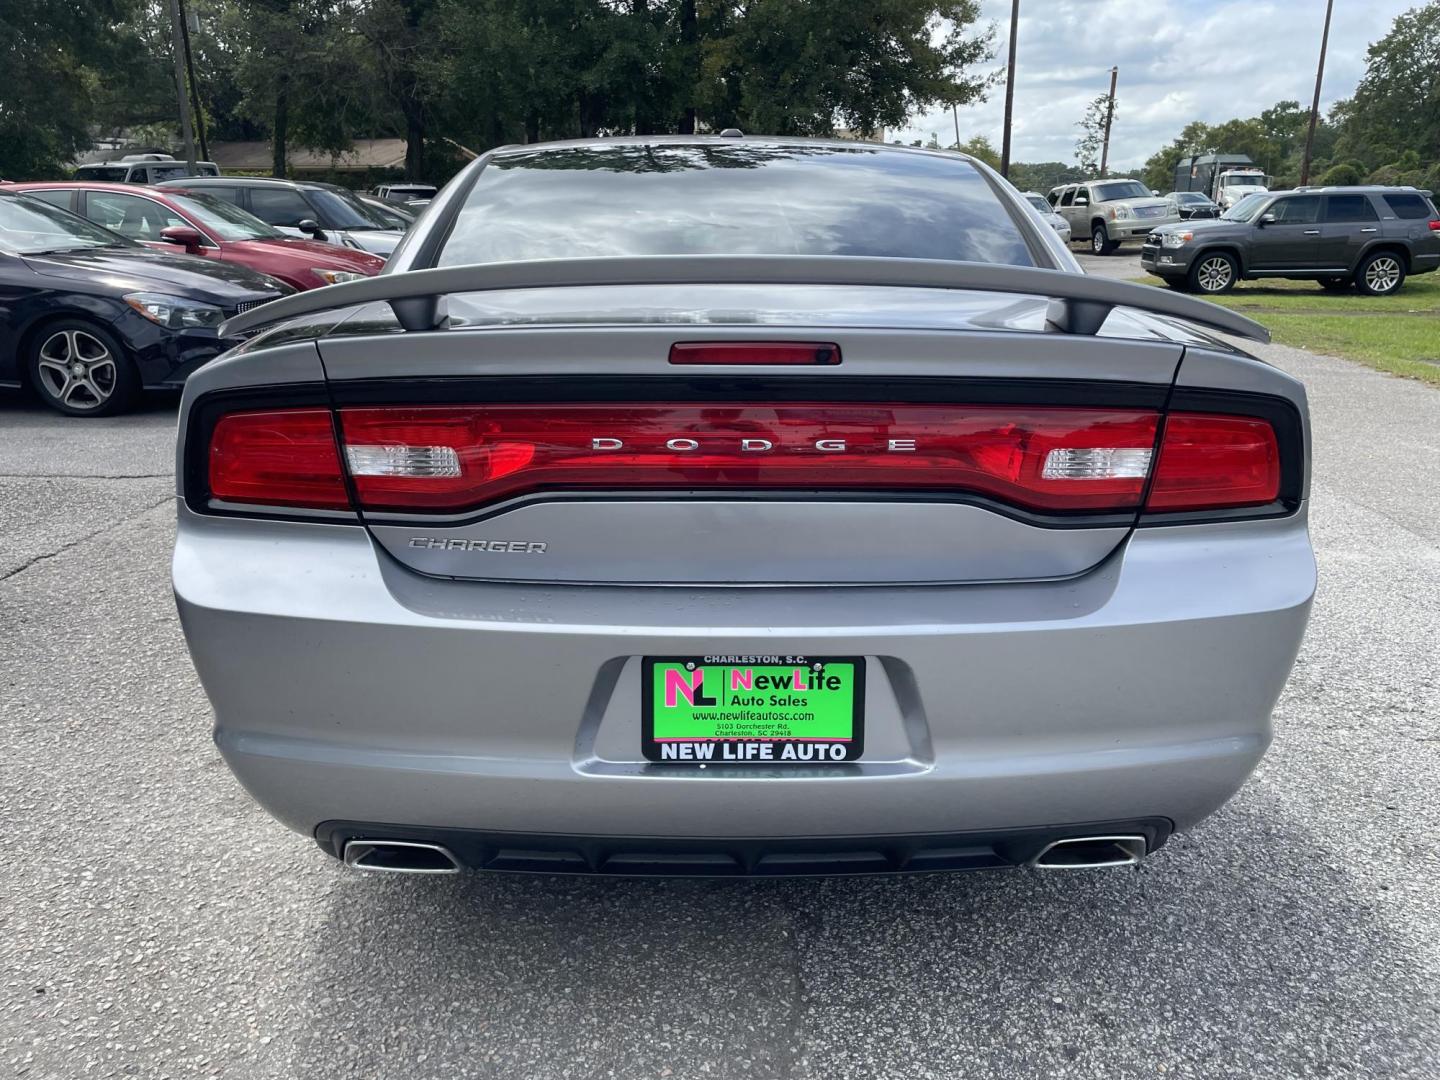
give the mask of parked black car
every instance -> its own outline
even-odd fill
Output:
[[[0,191],[0,386],[18,387],[28,383],[48,405],[72,416],[98,416],[120,412],[133,404],[142,389],[180,386],[192,371],[236,342],[219,338],[217,328],[225,318],[294,291],[287,284],[238,265],[151,249],[33,197]]]
[[[1219,218],[1222,212],[1221,207],[1204,194],[1199,192],[1171,191],[1164,197],[1175,204],[1182,220]]]
[[[1254,193],[1241,200],[1218,220],[1189,222],[1157,228],[1147,238],[1141,252],[1141,265],[1173,286],[1210,294],[1226,293],[1242,278],[1274,277],[1315,280],[1328,290],[1354,287],[1369,295],[1389,295],[1400,288],[1407,275],[1433,272],[1440,267],[1440,217],[1429,193],[1412,188],[1367,186],[1353,187],[1299,188],[1291,191]]]

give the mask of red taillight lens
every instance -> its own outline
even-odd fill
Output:
[[[1427,223],[1429,230],[1440,232],[1440,219],[1427,221]]]
[[[1279,498],[1281,483],[1280,457],[1275,430],[1266,420],[1220,415],[1177,413],[1167,419],[1154,481],[1146,503],[1147,511],[1207,510],[1269,504]]]
[[[833,366],[842,362],[838,345],[830,343],[770,342],[724,342],[710,343],[697,342],[672,344],[668,361],[674,365],[788,365]]]
[[[349,501],[342,475],[329,411],[323,408],[231,413],[217,421],[210,440],[208,470],[211,497],[236,503],[327,509],[350,509]]]
[[[1132,510],[1140,503],[1159,417],[1145,410],[829,402],[798,404],[605,404],[342,408],[343,439],[356,491],[364,508],[454,513],[537,490],[584,489],[754,490],[761,489],[970,492],[1044,511]]]

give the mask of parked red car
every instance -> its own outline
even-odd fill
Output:
[[[384,266],[384,260],[370,253],[319,241],[289,237],[239,207],[208,194],[172,192],[138,185],[82,182],[7,183],[7,190],[22,191],[146,245],[238,263],[277,278],[301,290],[373,276]]]

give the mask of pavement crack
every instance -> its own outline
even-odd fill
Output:
[[[173,496],[167,494],[165,498],[144,507],[133,514],[100,527],[75,539],[55,550],[38,554],[11,570],[0,572],[0,582],[8,581],[40,563],[45,562],[73,549],[105,533],[129,524],[150,512],[173,501]]]
[[[173,471],[156,474],[146,473],[122,474],[0,474],[0,480],[42,480],[65,479],[103,480],[153,479],[168,479],[174,476]]]

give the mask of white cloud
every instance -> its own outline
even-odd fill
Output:
[[[1293,99],[1308,107],[1312,95],[1326,0],[1021,0],[1012,156],[1016,161],[1073,160],[1076,127],[1089,101],[1107,89],[1110,66],[1119,66],[1118,113],[1112,134],[1111,161],[1117,169],[1135,168],[1194,119],[1213,122],[1256,115],[1279,100]],[[1333,15],[1321,107],[1350,96],[1364,71],[1366,46],[1386,34],[1394,18],[1419,0],[1338,0]],[[984,134],[999,149],[1002,134],[1004,81],[992,90],[986,102],[959,109],[961,140]],[[944,145],[954,141],[955,120],[947,109],[918,117],[906,130],[887,133],[887,138],[927,139],[933,131]],[[982,22],[995,22],[996,69],[1002,72],[1009,31],[1010,0],[983,0]]]

